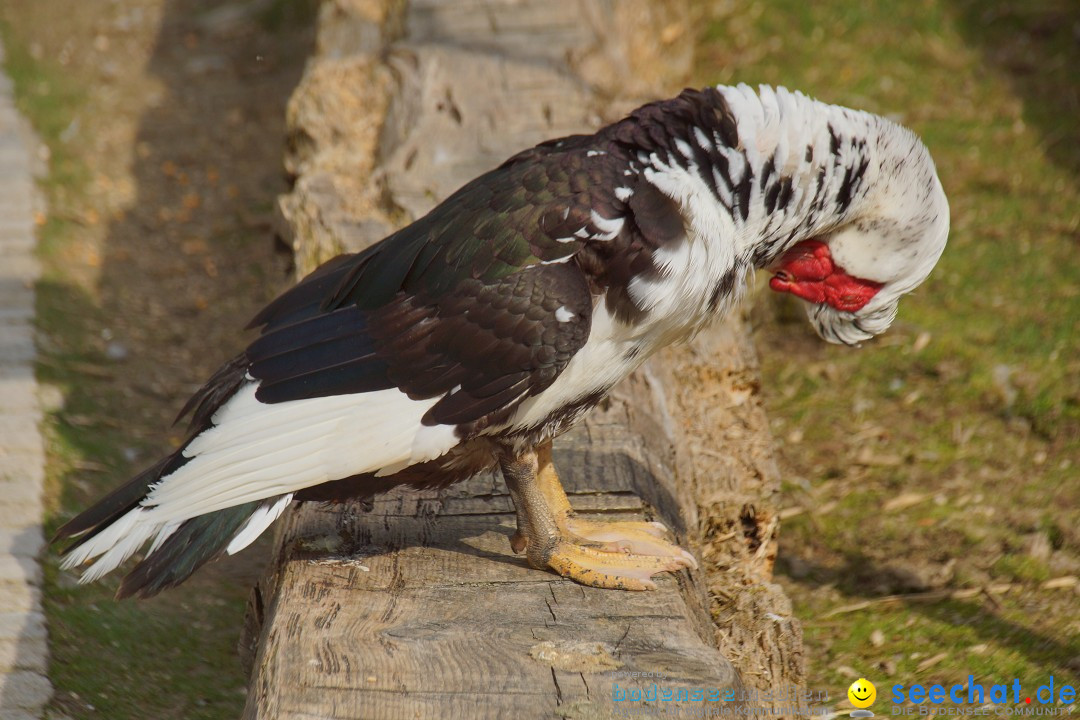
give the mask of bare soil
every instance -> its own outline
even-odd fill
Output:
[[[48,217],[41,218],[46,276],[38,291],[42,379],[53,386],[50,425],[52,527],[182,441],[183,428],[171,424],[185,398],[249,339],[242,329],[256,310],[291,281],[289,255],[276,251],[271,225],[273,202],[287,186],[281,163],[286,103],[314,43],[314,2],[273,0],[222,3],[211,0],[114,0],[78,4],[57,0],[9,0],[0,10],[21,102],[49,144]],[[229,717],[238,715],[244,684],[233,652],[247,590],[261,569],[265,550],[256,549],[208,568],[178,591],[145,603],[110,604],[116,580],[80,588],[47,557],[47,592],[57,709],[73,717]]]

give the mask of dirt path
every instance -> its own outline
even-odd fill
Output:
[[[180,440],[183,429],[169,426],[182,402],[221,361],[242,347],[245,337],[240,331],[255,310],[289,281],[286,256],[275,253],[270,221],[275,196],[285,188],[281,160],[285,101],[296,83],[313,41],[313,3],[266,0],[227,4],[195,0],[114,0],[108,3],[69,3],[62,0],[11,0],[0,11],[13,47],[11,67],[23,105],[52,148],[48,220],[42,219],[45,277],[39,288],[38,311],[43,359],[38,375],[59,389],[49,420],[51,527]],[[233,651],[247,590],[262,561],[258,550],[219,564],[176,593],[148,603],[111,603],[115,580],[90,588],[78,587],[46,557],[46,599],[58,709],[73,717],[233,717],[242,705],[244,683]]]

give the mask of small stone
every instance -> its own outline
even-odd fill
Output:
[[[1077,655],[1064,664],[1065,666],[1070,669],[1079,674],[1080,674],[1080,655]]]
[[[906,509],[924,501],[928,497],[926,493],[910,492],[906,492],[898,495],[885,502],[882,507],[884,512],[892,512]]]
[[[203,14],[198,22],[202,27],[215,35],[224,36],[235,32],[252,19],[252,14],[260,7],[261,3],[233,3],[223,4]]]
[[[1049,559],[1052,552],[1052,548],[1050,540],[1047,533],[1043,532],[1039,532],[1028,535],[1025,539],[1024,548],[1025,553],[1033,559],[1046,562]]]
[[[63,409],[65,402],[65,397],[60,387],[50,384],[40,384],[38,391],[38,398],[42,411],[46,413],[57,412]]]
[[[226,58],[220,55],[205,55],[191,58],[184,64],[185,72],[190,75],[200,76],[223,71],[227,68],[227,62]]]
[[[881,647],[885,642],[885,637],[883,632],[879,629],[875,629],[870,636],[870,640],[871,644],[875,647]]]
[[[663,28],[660,34],[661,43],[665,45],[669,45],[675,42],[685,34],[685,28],[683,24],[678,22],[674,22],[669,24]]]
[[[1080,580],[1075,576],[1063,576],[1061,577],[1053,578],[1044,582],[1041,587],[1044,589],[1052,590],[1059,589],[1066,589],[1074,587],[1080,584]]]
[[[948,653],[942,652],[924,660],[918,664],[917,671],[922,672],[938,664],[948,657]]]
[[[811,567],[807,562],[796,556],[786,558],[788,574],[791,578],[797,580],[805,578],[811,573]]]
[[[1005,364],[998,364],[993,367],[991,375],[993,384],[1000,396],[1006,408],[1011,407],[1017,399],[1018,391],[1013,385],[1011,381],[1015,368]]]
[[[79,118],[75,117],[70,122],[66,128],[59,134],[59,138],[63,143],[68,143],[76,137],[81,127],[81,122]]]
[[[116,61],[108,60],[101,63],[99,67],[101,77],[105,80],[114,80],[120,75],[120,66]]]
[[[105,350],[106,357],[111,360],[119,362],[124,360],[129,356],[129,351],[126,345],[117,341],[112,341],[107,344]]]

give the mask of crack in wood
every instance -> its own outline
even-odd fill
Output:
[[[551,616],[553,621],[558,625],[558,619],[555,614],[551,605],[551,602],[545,599],[545,603]]]
[[[552,679],[555,687],[556,693],[556,704],[560,706],[563,702],[563,696],[562,692],[561,687],[558,681],[555,668],[551,667],[551,673]]]
[[[628,636],[630,632],[631,628],[631,623],[627,623],[625,630],[623,634],[615,644],[613,653],[617,653],[619,650],[621,645]]]

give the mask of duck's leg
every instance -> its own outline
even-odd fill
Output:
[[[666,528],[658,523],[632,522],[597,522],[584,520],[575,516],[551,462],[551,447],[549,442],[531,451],[514,456],[505,456],[501,462],[502,471],[517,511],[518,531],[510,542],[517,553],[525,550],[530,564],[538,568],[549,568],[580,583],[596,587],[641,590],[656,588],[650,578],[657,573],[697,566],[688,552],[662,539]]]

